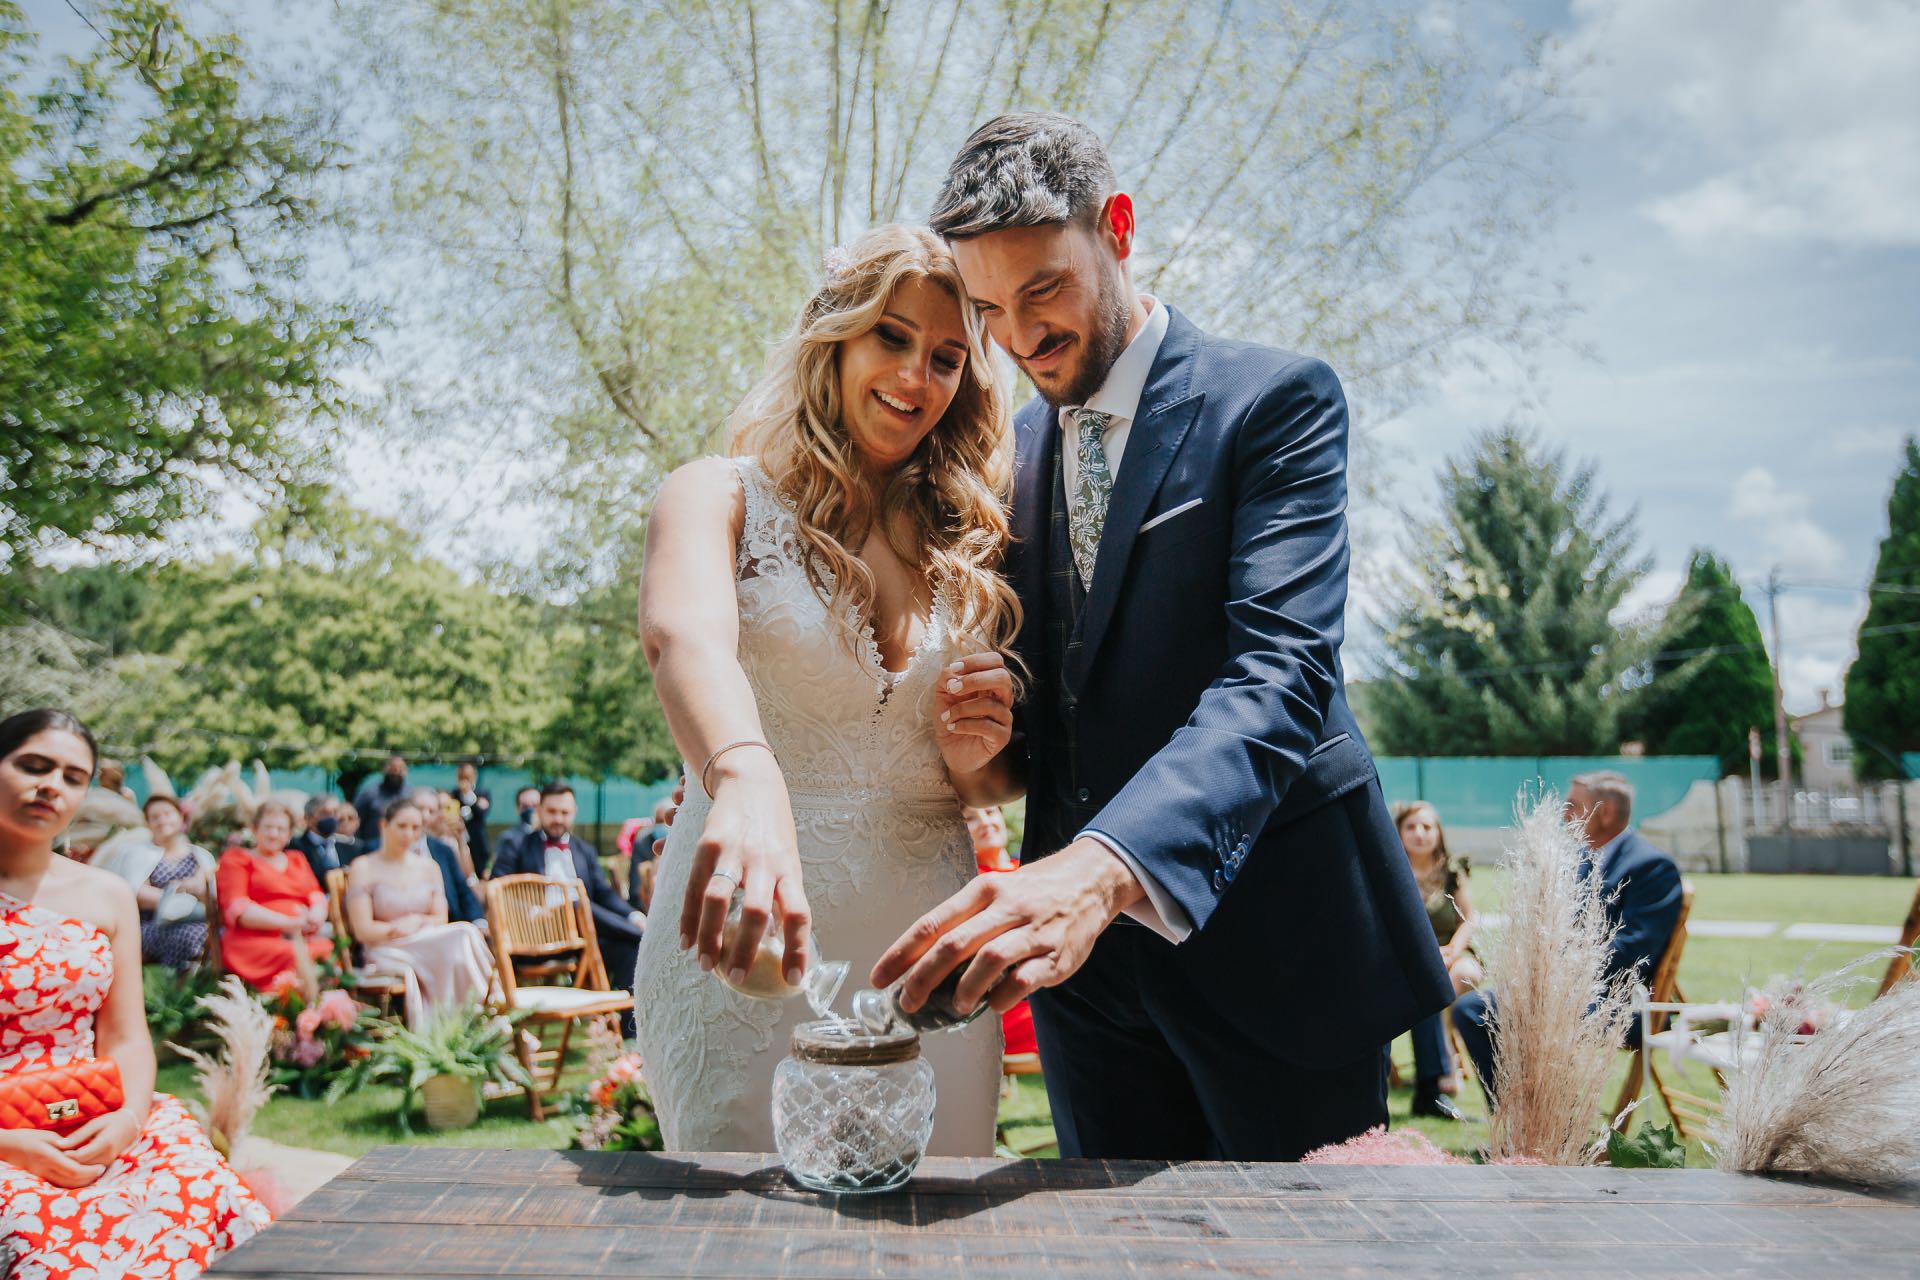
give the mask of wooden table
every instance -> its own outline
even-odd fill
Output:
[[[367,1156],[211,1271],[220,1276],[1038,1277],[1238,1275],[1515,1275],[1872,1277],[1920,1275],[1920,1197],[1701,1171],[1467,1167],[1368,1168],[1259,1164],[929,1159],[901,1193],[835,1199],[790,1188],[772,1157],[384,1148]]]

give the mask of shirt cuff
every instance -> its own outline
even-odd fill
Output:
[[[1098,830],[1088,829],[1080,832],[1080,838],[1092,838],[1110,850],[1125,864],[1142,886],[1146,894],[1146,901],[1126,908],[1124,913],[1177,945],[1193,933],[1193,925],[1186,911],[1142,865],[1112,837]]]

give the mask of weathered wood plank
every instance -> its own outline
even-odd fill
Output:
[[[1413,1274],[1464,1269],[1489,1277],[1536,1274],[1617,1276],[1638,1269],[1676,1276],[1845,1274],[1849,1279],[1920,1273],[1920,1193],[1876,1194],[1793,1179],[1758,1179],[1701,1171],[1509,1168],[1367,1168],[1078,1161],[929,1160],[906,1190],[882,1196],[834,1198],[790,1188],[770,1157],[387,1149],[369,1155],[213,1270],[216,1276],[440,1276],[920,1277],[1314,1274]]]

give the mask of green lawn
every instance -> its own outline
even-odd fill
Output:
[[[488,1103],[476,1127],[451,1133],[403,1132],[397,1120],[400,1090],[372,1086],[332,1105],[276,1095],[256,1120],[255,1132],[276,1142],[358,1156],[378,1145],[401,1143],[458,1147],[566,1147],[573,1129],[565,1119],[531,1122],[523,1099],[505,1099]],[[1915,890],[1911,880],[1876,878],[1695,875],[1694,919],[1826,922],[1899,925]],[[1881,948],[1871,944],[1798,942],[1775,938],[1691,938],[1681,961],[1681,985],[1691,1001],[1731,999],[1777,975],[1826,973]],[[1045,1091],[1038,1077],[1012,1080],[1000,1110],[1001,1140],[1016,1152],[1044,1157],[1056,1154]],[[1461,1105],[1479,1121],[1463,1124],[1408,1117],[1411,1089],[1393,1090],[1389,1110],[1395,1126],[1410,1124],[1449,1150],[1466,1153],[1486,1144],[1485,1102],[1470,1079]],[[1476,906],[1497,912],[1505,876],[1492,869],[1475,873]],[[193,1097],[191,1069],[172,1063],[161,1070],[160,1089]],[[1876,964],[1849,997],[1856,1005],[1871,997],[1880,969]],[[1403,1078],[1412,1084],[1411,1050],[1404,1036],[1393,1048]],[[1656,1100],[1643,1104],[1640,1116],[1664,1124],[1667,1118]],[[1606,1099],[1616,1095],[1627,1061],[1623,1054]],[[565,1081],[571,1087],[583,1082],[577,1060]],[[1696,1142],[1690,1153],[1694,1163],[1705,1162]]]

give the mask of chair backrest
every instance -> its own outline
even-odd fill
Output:
[[[577,882],[524,873],[493,878],[484,883],[488,923],[503,991],[509,999],[532,967],[540,976],[559,975],[567,977],[574,988],[610,990],[598,949],[597,934],[583,887]]]
[[[1913,901],[1902,927],[1898,946],[1904,949],[1893,956],[1875,997],[1888,993],[1903,978],[1915,973],[1912,950],[1920,940],[1920,881],[1916,881],[1916,890]]]
[[[1687,938],[1687,926],[1695,894],[1694,884],[1684,878],[1681,883],[1681,905],[1666,946],[1648,984],[1648,999],[1654,1003],[1667,1003],[1676,1001],[1679,989],[1678,976]],[[1658,1013],[1653,1015],[1654,1031],[1663,1030],[1669,1015]]]
[[[328,910],[336,941],[352,946],[352,937],[344,904],[344,895],[348,874],[346,868],[332,868],[325,873],[325,885],[328,901]]]

